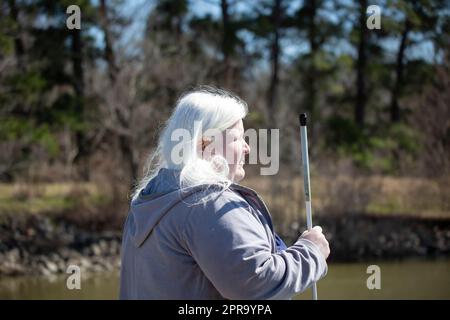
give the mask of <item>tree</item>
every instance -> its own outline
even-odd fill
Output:
[[[268,108],[269,116],[272,116],[274,114],[277,103],[278,94],[279,78],[279,68],[281,52],[280,45],[280,31],[283,17],[283,13],[284,9],[282,5],[282,0],[274,0],[272,5],[270,19],[270,23],[272,31],[270,49],[270,55],[271,71],[270,84],[269,84],[267,104]]]
[[[22,33],[21,26],[18,19],[18,14],[19,10],[15,0],[9,0],[8,2],[10,14],[10,18],[16,28],[15,32],[14,41],[14,48],[16,59],[17,65],[20,70],[24,71],[25,66],[25,62],[23,61],[25,52],[24,45],[22,37]]]
[[[134,113],[138,103],[136,95],[136,82],[139,75],[131,61],[129,67],[118,64],[116,54],[114,47],[115,38],[112,32],[111,19],[124,28],[128,21],[122,18],[118,12],[109,6],[107,0],[101,0],[99,4],[99,19],[104,38],[104,46],[103,57],[107,64],[108,70],[109,88],[102,87],[103,93],[99,92],[96,93],[104,97],[104,106],[107,110],[103,122],[109,133],[116,137],[121,156],[127,166],[126,174],[130,180],[130,189],[138,178],[138,160],[136,152],[136,147],[132,129],[134,118]]]
[[[304,90],[304,97],[298,111],[308,111],[313,120],[311,124],[311,133],[313,137],[317,135],[315,123],[318,123],[321,119],[321,113],[327,90],[327,81],[333,74],[336,68],[337,61],[334,53],[327,48],[332,42],[338,40],[342,35],[342,28],[339,23],[331,21],[326,12],[334,12],[338,17],[336,2],[328,2],[320,0],[307,0],[298,10],[295,14],[295,25],[299,33],[300,39],[303,39],[308,45],[308,51],[300,55],[298,59],[297,66]],[[324,90],[324,94],[318,94]]]
[[[396,56],[394,84],[391,91],[390,118],[392,123],[400,122],[402,113],[399,101],[404,94],[405,87],[412,81],[406,81],[405,76],[405,69],[408,68],[406,52],[410,47],[415,45],[419,41],[429,40],[433,39],[438,40],[441,33],[442,23],[441,12],[445,12],[446,1],[434,0],[430,0],[422,1],[417,0],[413,1],[400,1],[396,2],[393,8],[393,14],[401,17],[394,25],[393,29],[394,34],[398,34],[400,37]],[[412,33],[420,34],[419,40],[414,40],[411,36]]]
[[[358,49],[356,69],[357,76],[356,77],[356,90],[355,109],[354,113],[355,121],[360,127],[364,126],[366,111],[367,97],[366,80],[367,56],[367,52],[368,30],[366,26],[366,9],[368,4],[367,0],[360,0],[359,3],[358,33],[359,37],[358,42]]]
[[[84,49],[92,46],[90,40],[78,32],[72,32],[66,28],[66,2],[38,1],[21,2],[10,0],[4,8],[11,22],[10,36],[14,41],[14,56],[17,68],[10,65],[5,69],[5,76],[2,81],[0,108],[9,116],[1,120],[5,143],[10,143],[15,139],[14,165],[9,168],[11,175],[18,170],[26,170],[26,166],[36,154],[51,159],[57,158],[60,152],[58,138],[68,126],[77,137],[83,137],[86,127],[83,116],[84,104]],[[89,27],[90,4],[80,1],[76,3],[82,7],[86,20],[85,27]],[[78,154],[83,154],[83,148],[89,144],[79,139],[76,149]]]
[[[267,48],[270,68],[269,81],[266,92],[266,121],[268,125],[277,127],[276,118],[276,113],[279,112],[279,94],[281,66],[281,60],[283,53],[281,42],[284,35],[284,31],[292,25],[292,19],[289,18],[286,11],[286,1],[282,0],[271,0],[269,1],[263,1],[250,9],[244,27],[253,33],[259,41],[263,42],[265,47]]]

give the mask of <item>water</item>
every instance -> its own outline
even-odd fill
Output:
[[[412,260],[414,261],[372,263],[330,264],[327,276],[317,284],[319,299],[450,299],[450,259],[431,261],[427,260],[423,261]],[[374,289],[370,291],[367,287],[367,279],[372,275],[367,273],[367,267],[372,264],[376,264],[380,267],[381,275],[381,290]],[[297,296],[296,299],[311,299],[312,293],[309,289],[308,291]]]
[[[367,268],[371,263],[358,263],[330,264],[327,277],[318,282],[318,291],[319,299],[450,299],[450,258],[442,260],[431,260],[420,261],[416,260],[399,262],[385,262],[375,263],[381,268],[381,290],[368,290],[366,284],[367,279],[370,275],[366,273]],[[68,275],[56,276],[52,278],[40,277],[15,277],[0,278],[0,299],[117,299],[118,293],[118,283],[119,277],[117,272],[102,274],[92,274],[88,276],[82,276],[81,290],[67,290],[66,283]],[[297,296],[296,299],[311,299],[311,289],[304,293]]]

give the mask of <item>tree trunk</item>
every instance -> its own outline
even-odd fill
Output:
[[[122,154],[123,157],[128,167],[129,171],[129,175],[131,180],[130,183],[130,191],[132,187],[133,189],[134,184],[136,181],[138,177],[138,162],[135,156],[135,154],[133,148],[133,144],[130,138],[126,136],[120,134],[119,139],[119,144]]]
[[[229,8],[229,4],[227,0],[221,0],[222,25],[222,43],[223,65],[223,71],[225,82],[225,87],[230,87],[232,80],[232,72],[230,64],[231,43],[232,37],[230,26]]]
[[[275,119],[274,115],[277,102],[278,95],[279,77],[279,64],[280,50],[279,39],[281,12],[281,0],[274,0],[274,4],[272,8],[272,14],[273,38],[271,46],[271,78],[268,93],[268,99],[267,103],[268,113],[268,119]]]
[[[14,37],[14,46],[15,54],[17,62],[17,66],[19,70],[24,71],[25,69],[24,55],[25,51],[23,41],[21,35],[21,27],[20,23],[18,19],[18,9],[16,5],[16,1],[14,0],[9,0],[10,14],[10,16],[12,20],[16,25],[17,26],[16,33]]]
[[[396,71],[396,81],[392,92],[391,111],[390,109],[391,118],[391,122],[395,123],[400,121],[400,107],[398,101],[400,97],[403,85],[404,62],[404,58],[407,45],[407,40],[411,27],[411,25],[408,19],[406,19],[404,29],[402,33],[399,49],[397,54]]]
[[[138,161],[134,151],[134,145],[133,138],[131,132],[130,124],[132,115],[132,109],[126,118],[118,109],[115,109],[119,126],[125,130],[122,130],[129,133],[127,134],[118,131],[117,136],[120,150],[122,158],[128,167],[128,171],[130,179],[130,188],[132,188],[134,183],[138,177]],[[129,106],[130,110],[133,106]]]
[[[70,30],[72,41],[71,53],[72,55],[73,81],[73,86],[76,94],[77,108],[82,119],[84,119],[84,81],[83,58],[83,54],[82,31],[77,29]],[[90,171],[87,158],[89,151],[88,143],[84,131],[78,130],[76,134],[76,140],[78,149],[78,153],[75,160],[79,167],[79,172],[83,180],[87,181],[90,177]]]
[[[362,127],[364,126],[367,98],[365,76],[367,60],[367,38],[368,36],[366,22],[366,16],[367,0],[361,0],[360,4],[359,21],[359,38],[357,67],[357,91],[355,109],[355,121],[358,126]]]
[[[319,44],[317,40],[317,28],[316,23],[317,9],[317,5],[316,0],[309,0],[304,4],[307,6],[308,24],[308,40],[310,47],[310,61],[306,75],[305,90],[306,88],[305,105],[306,109],[311,113],[311,117],[315,118],[317,99],[317,70],[315,64],[315,59],[319,48]],[[311,134],[313,131],[311,128]]]
[[[106,0],[100,0],[100,17],[101,25],[103,30],[105,42],[105,46],[104,57],[107,62],[108,66],[108,72],[111,82],[114,83],[116,79],[118,71],[118,68],[116,64],[115,55],[112,46],[112,41],[109,28],[109,22],[107,14],[107,7]]]
[[[83,64],[83,58],[82,53],[83,47],[81,35],[81,30],[73,29],[75,30],[71,30],[72,36],[72,61],[74,81],[74,88],[77,95],[81,98],[84,96],[84,72],[82,62]]]
[[[131,180],[131,189],[133,184],[138,177],[138,164],[137,157],[135,156],[133,139],[131,134],[130,123],[132,116],[132,110],[126,116],[121,112],[119,108],[115,108],[114,110],[121,128],[130,133],[129,135],[119,132],[117,134],[118,143],[123,160],[128,167],[128,173]],[[120,69],[116,63],[115,53],[113,49],[113,42],[110,31],[110,25],[107,13],[108,13],[108,8],[106,0],[100,0],[100,12],[101,26],[103,30],[105,42],[105,46],[104,57],[108,65],[108,74],[111,81],[111,85],[115,87]],[[124,108],[128,107],[132,109],[132,104],[129,106],[121,106]]]

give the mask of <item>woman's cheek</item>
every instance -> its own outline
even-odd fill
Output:
[[[233,152],[232,143],[225,145],[224,155],[223,153],[223,155],[227,161],[228,164],[232,164],[233,158]]]
[[[238,142],[236,142],[236,145],[234,154],[235,158],[234,161],[235,164],[239,164],[239,163],[241,159],[243,148],[242,143]]]

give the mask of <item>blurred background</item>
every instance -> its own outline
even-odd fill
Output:
[[[0,7],[0,299],[117,299],[121,228],[128,210],[130,189],[141,173],[146,158],[155,146],[159,130],[172,111],[178,95],[199,84],[214,85],[235,92],[248,103],[250,112],[244,123],[246,128],[280,129],[280,170],[276,176],[260,176],[260,165],[246,165],[247,177],[241,183],[258,191],[272,212],[276,230],[290,246],[305,228],[298,113],[309,113],[309,140],[314,224],[321,224],[332,248],[328,276],[318,284],[320,299],[450,299],[450,2],[442,0],[391,1],[309,0],[189,0],[156,1],[132,0],[72,0],[64,1],[2,0]],[[81,291],[66,288],[67,267],[72,264],[80,266],[82,274]],[[381,290],[369,290],[366,285],[368,265],[381,266]],[[77,4],[81,12],[81,28],[68,30],[66,8]],[[368,5],[379,5],[381,29],[368,29]],[[310,299],[310,291],[295,298]]]

